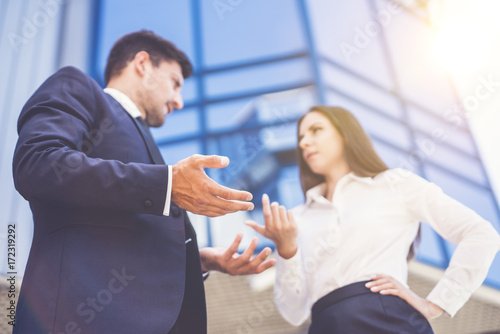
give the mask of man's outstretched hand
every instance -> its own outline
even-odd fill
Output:
[[[246,250],[242,254],[238,254],[237,251],[243,235],[239,232],[235,239],[229,248],[225,249],[220,247],[209,247],[200,249],[200,256],[202,264],[202,269],[205,271],[215,270],[232,275],[241,275],[256,274],[260,273],[274,265],[277,261],[274,259],[265,260],[271,253],[271,249],[267,247],[262,250],[258,255],[253,256],[256,248],[258,239],[255,236]]]
[[[225,168],[229,163],[229,158],[214,155],[210,156],[199,155],[197,154],[182,160],[172,166],[172,201],[180,207],[193,213],[211,217],[215,217],[239,211],[246,211],[253,210],[254,206],[250,201],[252,200],[252,194],[248,192],[235,190],[218,184],[205,173],[204,168]]]

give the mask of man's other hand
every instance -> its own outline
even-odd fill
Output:
[[[275,259],[266,260],[272,251],[269,247],[264,248],[258,255],[253,256],[253,255],[257,246],[258,237],[254,237],[246,250],[241,254],[236,253],[243,236],[242,233],[238,233],[235,239],[229,248],[225,249],[220,247],[208,247],[200,249],[200,256],[202,264],[202,269],[205,271],[215,270],[232,275],[239,275],[258,274],[271,267],[277,263]]]

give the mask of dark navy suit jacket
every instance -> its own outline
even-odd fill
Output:
[[[184,297],[186,265],[185,226],[192,228],[185,213],[172,203],[170,216],[163,216],[169,170],[166,165],[156,164],[138,123],[90,77],[73,67],[65,67],[47,79],[28,101],[20,114],[18,125],[19,138],[14,155],[13,170],[16,189],[29,201],[34,221],[34,237],[21,290],[14,333],[167,333],[176,321]],[[198,251],[196,253],[200,275],[196,279],[201,281],[201,270]]]

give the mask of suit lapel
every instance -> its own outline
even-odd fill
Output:
[[[148,150],[149,155],[155,164],[160,164],[164,165],[165,163],[159,150],[157,146],[145,121],[141,119],[133,118],[129,113],[129,115],[133,120],[145,142]]]
[[[165,164],[160,152],[151,134],[149,129],[145,123],[145,121],[143,125],[138,119],[135,119],[130,113],[125,110],[121,104],[108,94],[104,94],[110,98],[108,99],[119,107],[121,111],[125,113],[133,122],[139,132],[145,143],[148,151],[148,154],[153,162],[156,164]]]

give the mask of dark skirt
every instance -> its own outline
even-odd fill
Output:
[[[344,333],[367,334],[391,334],[432,334],[433,330],[425,317],[418,311],[401,298],[393,295],[383,295],[371,292],[365,285],[368,281],[350,284],[335,290],[320,299],[312,306],[312,323],[309,329],[309,334],[327,334]]]

